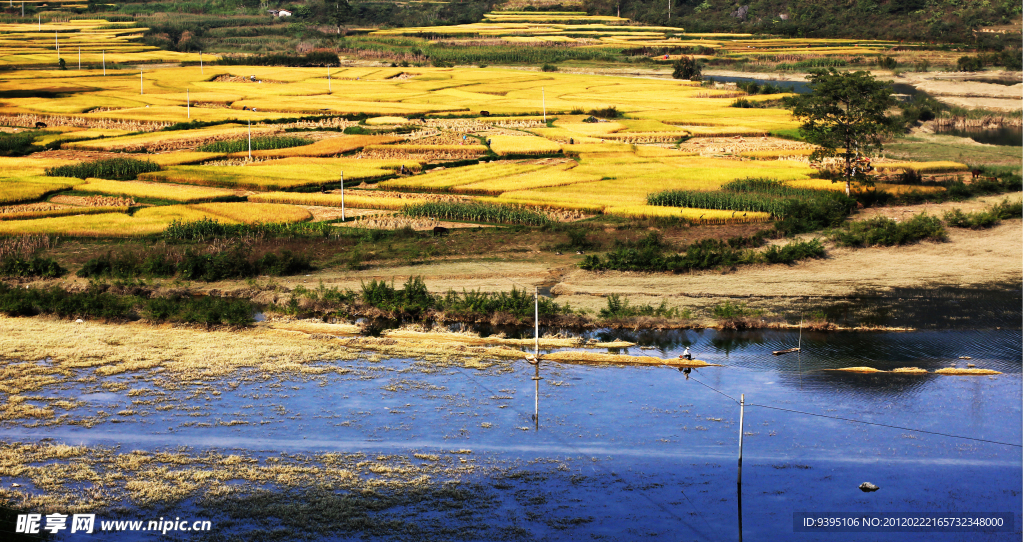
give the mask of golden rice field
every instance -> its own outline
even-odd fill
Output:
[[[756,38],[750,34],[708,33],[684,33],[683,29],[675,27],[641,26],[626,18],[609,16],[589,16],[583,13],[530,12],[492,12],[485,15],[482,22],[448,26],[413,27],[376,30],[369,35],[382,37],[405,36],[416,37],[425,35],[445,37],[452,45],[463,41],[468,45],[482,38],[505,41],[510,45],[521,44],[557,44],[580,47],[679,47],[698,46],[713,49],[720,55],[728,57],[759,56],[777,54],[813,56],[827,56],[831,55],[858,56],[875,55],[888,52],[901,43],[893,41],[842,39],[793,38],[768,39]]]
[[[370,180],[390,176],[403,165],[409,170],[417,170],[421,166],[417,163],[398,161],[291,157],[237,166],[171,166],[162,171],[140,174],[140,180],[228,188],[239,188],[266,191],[325,185],[339,182],[342,172],[346,180]]]
[[[135,27],[127,23],[112,23],[103,19],[78,19],[66,22],[24,23],[0,23],[0,66],[22,66],[57,65],[59,58],[63,58],[69,69],[77,69],[80,57],[83,69],[102,69],[104,61],[109,67],[116,63],[132,62],[139,63],[174,62],[197,60],[196,55],[163,50],[141,43],[143,28]],[[218,57],[206,54],[206,60],[211,61]]]
[[[9,204],[37,200],[48,194],[68,189],[83,182],[81,179],[50,177],[26,176],[28,177],[0,178],[0,204]]]
[[[252,151],[253,158],[277,158],[301,156],[310,157],[325,157],[339,155],[363,148],[372,147],[401,140],[395,137],[385,136],[376,136],[354,135],[352,136],[340,136],[327,138],[308,145],[278,149]],[[231,153],[231,157],[248,157],[248,152]]]
[[[663,206],[639,205],[632,205],[628,206],[617,206],[604,208],[604,212],[608,214],[633,218],[682,218],[699,223],[759,222],[767,222],[772,218],[768,213],[758,212],[739,212],[708,209],[667,207]]]
[[[786,109],[730,107],[738,92],[705,88],[691,82],[485,68],[359,67],[332,69],[329,82],[324,69],[244,66],[168,67],[102,71],[91,65],[61,71],[16,69],[36,53],[44,38],[28,25],[0,25],[0,43],[26,48],[0,51],[0,65],[13,63],[16,68],[4,71],[3,87],[20,93],[0,102],[0,124],[26,130],[40,120],[50,126],[39,142],[60,142],[60,150],[23,157],[0,157],[0,204],[41,201],[65,190],[157,201],[156,207],[15,210],[0,226],[0,234],[49,234],[120,237],[158,234],[173,220],[216,219],[226,223],[295,222],[314,219],[305,206],[340,207],[340,177],[347,181],[346,207],[389,210],[431,201],[477,201],[533,207],[545,211],[581,211],[639,218],[676,217],[708,223],[765,221],[767,214],[647,206],[647,194],[667,190],[719,190],[724,183],[748,177],[769,177],[807,188],[838,191],[843,186],[820,179],[803,159],[811,152],[759,137],[799,126]],[[677,29],[625,26],[628,21],[565,13],[568,22],[550,23],[540,19],[563,15],[505,12],[475,25],[445,27],[445,33],[475,35],[516,31],[519,38],[554,38],[539,29],[561,27],[562,34],[586,35],[596,45],[666,41],[681,45],[689,41],[729,50],[818,50],[868,47],[853,40],[765,40],[746,35],[672,35]],[[151,160],[162,168],[129,181],[45,177],[46,168],[120,156]],[[251,134],[307,138],[310,144],[267,151],[221,153],[198,151],[206,143],[247,138]],[[139,48],[130,34],[84,21],[75,21],[61,33],[73,44],[96,32],[93,46]],[[949,162],[887,163],[875,165],[881,173],[965,171],[966,165]],[[584,111],[615,107],[622,116],[594,122]],[[145,62],[154,52],[143,48],[119,54]],[[339,113],[369,115],[363,122],[330,115]],[[359,123],[362,136],[341,133]],[[880,184],[875,189],[897,191],[904,187]],[[333,193],[301,192],[321,187]],[[401,34],[411,29],[396,29],[381,34]],[[214,202],[234,197],[247,201]],[[202,120],[195,125],[169,125]]]
[[[388,197],[381,194],[365,194],[366,191],[350,190],[344,196],[344,203],[347,208],[362,209],[401,210],[404,206],[432,201],[426,198],[417,197],[413,194],[395,193],[395,197]],[[269,192],[253,195],[248,198],[250,202],[281,203],[297,205],[309,205],[333,207],[342,207],[342,196],[338,194],[283,192]]]
[[[513,155],[536,155],[551,154],[560,152],[561,147],[558,143],[542,137],[532,136],[520,136],[496,135],[491,138],[491,149],[500,156]]]
[[[184,185],[176,185],[161,183],[154,183],[135,181],[121,181],[98,179],[87,179],[85,183],[75,187],[75,191],[97,193],[118,196],[127,196],[135,198],[147,198],[169,200],[185,203],[196,203],[233,197],[235,193],[230,190]]]

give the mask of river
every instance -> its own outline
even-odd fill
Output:
[[[918,332],[682,331],[638,333],[604,330],[597,335],[628,337],[642,342],[624,353],[676,357],[688,346],[697,358],[721,365],[685,373],[673,368],[543,364],[537,369],[523,362],[447,365],[420,360],[364,358],[339,363],[351,372],[320,377],[211,377],[198,386],[166,386],[166,410],[137,405],[127,390],[140,387],[131,373],[39,391],[39,395],[81,399],[74,417],[133,408],[147,414],[110,417],[90,429],[76,425],[37,426],[7,421],[0,433],[6,442],[53,443],[192,454],[199,459],[212,451],[264,462],[300,456],[306,465],[318,465],[329,452],[401,460],[431,456],[479,467],[450,478],[422,482],[439,493],[415,504],[377,507],[353,530],[316,531],[311,524],[331,516],[322,510],[296,523],[284,508],[238,501],[235,506],[253,507],[249,515],[198,496],[148,508],[128,502],[116,517],[207,517],[224,539],[269,540],[268,524],[284,539],[311,537],[319,540],[376,539],[565,540],[735,540],[749,540],[861,540],[864,533],[794,534],[794,513],[1010,514],[1014,523],[1010,533],[959,533],[957,540],[1021,539],[1022,339],[1019,312],[1015,320],[989,322],[993,327],[932,329]],[[830,370],[865,365],[884,370],[912,366],[931,370],[968,363],[1005,373],[992,376],[853,374]],[[324,494],[261,482],[256,485],[277,501],[299,500],[313,509]],[[737,492],[739,397],[745,399],[742,484]],[[934,540],[935,533],[878,533],[871,540]],[[104,540],[150,540],[138,534],[104,533]],[[2,478],[44,494],[27,476]],[[801,353],[774,357],[771,351],[801,345]],[[881,487],[870,494],[857,489],[865,481]],[[446,496],[457,487],[465,498]]]

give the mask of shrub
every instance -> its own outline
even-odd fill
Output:
[[[1010,202],[1008,198],[993,206],[991,212],[1001,220],[1018,218],[1022,218],[1022,213],[1024,213],[1024,201],[1018,200],[1015,202]]]
[[[926,239],[944,241],[947,237],[946,231],[941,221],[936,217],[922,213],[901,223],[885,217],[878,217],[871,219],[849,223],[843,228],[834,232],[832,238],[838,245],[854,247],[867,246],[887,246],[913,244]]]
[[[92,287],[84,292],[68,292],[58,287],[46,289],[18,289],[0,283],[0,312],[13,316],[33,316],[39,314],[52,314],[66,318],[89,317],[120,320],[130,317],[133,306],[132,298],[113,295],[105,292],[99,287]]]
[[[898,63],[897,59],[891,56],[887,56],[879,55],[877,58],[877,64],[880,68],[887,69],[891,70],[897,68]]]
[[[962,56],[957,61],[956,70],[962,72],[975,72],[983,70],[983,64],[980,58],[976,56]]]
[[[240,326],[252,323],[255,309],[250,300],[242,299],[205,296],[195,299],[188,297],[160,298],[148,300],[143,310],[143,314],[148,318],[155,321],[169,321],[185,323],[194,323],[206,325],[227,325]]]
[[[545,72],[554,72],[558,71],[558,67],[554,65],[550,64],[544,64],[542,67],[542,71]]]
[[[702,65],[695,59],[691,56],[683,56],[673,64],[673,70],[672,77],[676,79],[682,79],[694,81],[700,81],[702,78]]]
[[[46,258],[35,256],[30,259],[17,256],[7,256],[0,264],[0,276],[11,277],[26,277],[57,278],[63,276],[67,271],[62,267],[53,258]]]
[[[599,311],[600,318],[616,318],[646,316],[654,317],[671,318],[681,317],[684,318],[690,318],[690,311],[668,308],[664,299],[659,306],[655,307],[649,304],[637,306],[630,306],[628,299],[623,299],[616,294],[611,294],[607,299],[607,307]]]
[[[825,250],[823,245],[819,239],[803,242],[793,242],[781,247],[774,245],[768,248],[763,254],[764,262],[773,264],[780,263],[789,264],[799,260],[813,258],[821,258],[825,256]]]
[[[728,300],[723,303],[713,306],[712,312],[715,317],[721,319],[730,319],[761,315],[763,311],[751,309],[747,308],[746,303],[735,304]]]
[[[966,213],[959,209],[945,212],[943,217],[947,225],[951,227],[977,229],[988,228],[993,226],[999,222],[998,216],[994,213],[990,211],[982,211]]]

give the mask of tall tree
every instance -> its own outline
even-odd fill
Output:
[[[898,117],[888,115],[888,110],[897,104],[887,82],[879,81],[866,71],[841,73],[834,68],[812,70],[808,76],[812,93],[787,99],[786,104],[801,123],[800,134],[805,140],[820,147],[811,154],[811,161],[821,164],[827,159],[840,158],[843,166],[840,173],[822,166],[823,174],[830,176],[833,182],[846,181],[846,195],[850,196],[851,181],[865,181],[870,165],[867,158],[871,151],[881,149],[883,141],[901,129],[903,124]]]

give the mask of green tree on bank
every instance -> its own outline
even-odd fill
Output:
[[[872,151],[881,149],[883,140],[897,133],[903,127],[899,117],[888,116],[888,110],[897,105],[888,83],[876,80],[870,73],[863,71],[844,73],[830,68],[814,70],[807,76],[812,93],[786,99],[785,104],[802,124],[799,131],[804,140],[819,146],[810,157],[812,163],[822,164],[826,160],[840,158],[842,162],[841,172],[821,166],[822,173],[832,178],[833,182],[842,181],[846,182],[846,195],[850,195],[851,181],[865,181],[869,165],[866,156]]]

